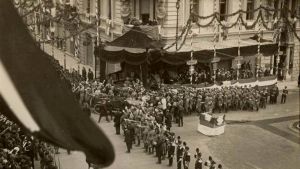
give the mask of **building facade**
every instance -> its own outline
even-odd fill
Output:
[[[207,16],[217,12],[221,14],[219,19],[224,23],[229,25],[237,20],[238,15],[231,17],[227,17],[223,15],[234,13],[239,10],[248,11],[242,16],[249,26],[257,19],[258,12],[252,11],[262,5],[268,8],[272,8],[279,9],[286,5],[291,12],[288,15],[290,20],[295,23],[293,25],[298,35],[300,34],[300,27],[299,20],[293,17],[293,13],[300,17],[300,2],[297,0],[262,0],[258,1],[254,0],[163,0],[101,0],[98,6],[96,0],[68,0],[58,2],[63,3],[68,3],[72,6],[76,7],[83,24],[79,26],[83,28],[87,25],[95,23],[97,10],[99,11],[100,17],[100,21],[99,32],[102,42],[111,41],[121,36],[132,22],[137,21],[144,25],[148,25],[148,29],[157,30],[155,38],[159,38],[169,44],[173,43],[184,28],[190,17],[190,13],[201,16]],[[281,15],[280,13],[264,12],[262,14],[271,30],[267,30],[262,26],[258,24],[252,28],[239,27],[238,24],[229,29],[223,30],[219,25],[209,24],[210,20],[193,17],[192,21],[195,26],[196,33],[193,37],[194,50],[197,50],[197,44],[204,41],[211,42],[216,36],[218,39],[215,45],[221,48],[225,45],[226,47],[238,45],[236,42],[239,37],[243,43],[257,43],[244,40],[257,34],[259,30],[262,30],[264,39],[273,40],[276,32],[275,24],[277,17]],[[279,65],[284,80],[294,79],[298,78],[299,72],[300,44],[293,32],[288,31],[288,29],[282,29],[284,34],[281,39],[280,48],[280,55],[279,60],[276,54],[264,57],[261,61],[263,67],[273,68]],[[81,63],[95,67],[94,51],[97,29],[94,27],[84,31],[80,34],[79,55]],[[74,54],[74,38],[67,41],[67,50],[70,54]],[[59,23],[55,31],[60,35],[63,30],[59,28]],[[191,37],[188,36],[185,45],[188,46]],[[204,25],[209,25],[205,27],[197,27],[197,24]],[[233,59],[232,66],[236,65],[236,59]],[[207,45],[210,49],[213,45]]]

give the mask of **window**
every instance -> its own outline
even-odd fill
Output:
[[[112,19],[112,4],[111,0],[109,0],[109,4],[108,7],[109,5],[109,9],[108,12],[109,10],[108,14],[108,18],[111,19]]]
[[[143,24],[145,24],[149,22],[150,16],[150,1],[148,0],[140,0],[140,19],[141,19]]]
[[[254,8],[254,0],[247,0],[247,9],[246,20],[253,20],[254,16],[254,10],[253,12]]]
[[[225,18],[227,17],[223,16],[227,14],[227,0],[220,0],[220,5],[219,3],[220,11],[220,19],[221,21],[225,21],[227,19]]]
[[[90,11],[90,4],[91,6],[90,0],[87,0],[87,7],[86,11],[89,15]]]
[[[199,0],[194,0],[192,1],[193,5],[192,3],[193,7],[193,8],[191,12],[197,16],[193,16],[192,20],[193,22],[197,22],[198,20],[197,14],[198,16],[199,14]]]

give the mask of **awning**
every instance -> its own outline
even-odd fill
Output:
[[[182,48],[178,51],[176,51],[174,46],[167,50],[161,50],[159,47],[163,45],[158,41],[154,41],[145,34],[140,32],[136,26],[133,30],[129,31],[122,36],[113,41],[109,43],[100,51],[101,53],[100,55],[101,59],[107,62],[114,63],[123,62],[134,65],[138,65],[146,62],[150,63],[162,62],[173,65],[179,65],[186,64],[186,60],[190,60],[191,48],[188,44],[184,44]],[[193,58],[197,60],[201,63],[211,63],[214,56],[214,43],[211,41],[199,41],[193,44]],[[238,54],[238,47],[237,40],[228,40],[216,43],[216,56],[220,58],[220,61],[225,61],[234,59]],[[258,43],[255,39],[251,39],[241,39],[240,44],[240,52],[241,56],[253,56],[257,54],[258,48]],[[261,41],[260,52],[263,56],[268,56],[272,55],[278,51],[277,47],[278,45],[269,40]],[[147,50],[149,46],[152,50]]]

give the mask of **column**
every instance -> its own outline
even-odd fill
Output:
[[[109,2],[110,4],[109,0],[101,0],[100,4],[101,8],[101,12],[100,10],[101,14],[101,17],[106,18],[110,17],[109,16],[110,9]]]
[[[271,55],[270,62],[270,74],[273,75],[275,74],[273,71],[275,65],[274,64],[274,55]]]
[[[290,55],[290,53],[291,49],[290,51],[291,46],[289,45],[288,44],[286,51],[286,56],[284,64],[285,64],[284,67],[284,73],[283,71],[284,75],[284,80],[289,80],[290,76],[288,71],[289,69]]]

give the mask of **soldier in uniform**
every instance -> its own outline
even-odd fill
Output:
[[[284,104],[286,102],[286,98],[288,94],[287,86],[285,86],[285,88],[283,90],[281,100],[281,104]]]
[[[161,164],[161,162],[163,154],[163,141],[164,141],[161,135],[158,135],[157,140],[156,149],[156,153],[158,158],[158,162],[156,163]]]
[[[127,148],[127,153],[130,153],[130,151],[132,147],[132,139],[131,134],[129,129],[125,128],[125,141]]]
[[[178,127],[183,127],[183,119],[184,111],[185,111],[183,106],[181,105],[183,104],[179,104],[178,111],[178,116],[179,120],[178,123]]]
[[[195,165],[195,169],[202,169],[203,159],[202,161],[201,153],[198,153],[196,158]]]
[[[169,162],[169,166],[172,166],[173,164],[173,160],[175,152],[175,146],[176,148],[175,140],[171,140],[167,143],[169,143],[168,146],[168,154]]]
[[[170,130],[172,126],[172,116],[170,112],[169,111],[168,109],[167,111],[165,120],[166,126],[168,131],[170,131]]]
[[[137,142],[136,146],[140,146],[141,139],[142,137],[141,125],[139,124],[137,124],[134,126],[134,130]]]
[[[222,95],[219,95],[217,98],[217,107],[220,114],[222,111],[223,102],[223,98]]]
[[[189,167],[190,162],[191,160],[191,156],[189,151],[189,147],[187,146],[185,147],[184,158],[184,169],[188,169]]]
[[[121,111],[116,111],[114,115],[115,116],[114,119],[114,126],[116,129],[116,134],[119,135],[120,135],[120,131],[121,119],[122,114]]]
[[[180,141],[178,141],[178,145],[176,150],[177,162],[177,169],[181,169],[182,167],[183,157],[184,149],[182,145],[182,142]]]
[[[99,124],[100,122],[102,117],[104,116],[106,117],[106,121],[109,122],[107,110],[106,103],[105,99],[104,101],[103,99],[100,103],[95,105],[95,111],[99,112],[100,113],[98,121]]]

